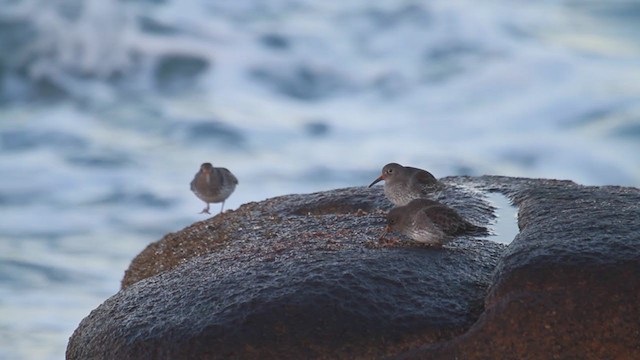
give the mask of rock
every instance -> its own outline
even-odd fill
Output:
[[[568,181],[483,176],[446,178],[451,190],[440,198],[475,223],[492,220],[492,209],[475,189],[506,194],[519,208],[518,221],[520,232],[508,248],[485,239],[461,238],[439,251],[410,243],[395,247],[379,247],[375,242],[384,225],[384,215],[390,206],[380,188],[351,188],[306,195],[291,195],[245,205],[189,227],[148,246],[132,263],[123,280],[123,288],[84,319],[69,341],[67,359],[244,358],[400,358],[409,359],[640,358],[640,245],[640,190],[635,188],[582,186]]]
[[[612,187],[586,187],[567,182],[522,180],[518,183],[510,184],[506,182],[498,188],[510,197],[519,208],[519,234],[510,245],[500,261],[486,300],[484,313],[468,332],[447,342],[429,345],[407,353],[400,357],[407,359],[516,359],[520,358],[543,359],[635,359],[640,358],[640,219],[640,190],[636,188]],[[489,183],[508,179],[483,178]]]
[[[133,261],[123,280],[123,288],[84,319],[70,340],[67,352],[68,359],[245,358],[371,358],[397,354],[420,345],[448,340],[466,331],[482,312],[482,305],[496,263],[505,247],[484,239],[461,238],[444,249],[433,249],[408,242],[398,247],[379,247],[376,242],[384,227],[386,210],[390,207],[379,186],[373,189],[353,188],[306,195],[291,195],[243,205],[236,211],[229,211],[175,233],[148,247]]]

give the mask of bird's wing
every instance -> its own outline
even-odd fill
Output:
[[[190,185],[190,189],[193,193],[195,191],[196,185],[197,176],[191,181]]]
[[[221,170],[228,174],[232,182],[237,185],[238,184],[238,180],[237,179],[233,173],[231,173],[231,171],[226,168],[221,168]]]
[[[464,231],[470,224],[459,215],[455,210],[443,205],[434,205],[426,207],[422,210],[422,215],[428,217],[430,221],[440,228],[446,235],[454,235]]]
[[[410,180],[421,187],[434,187],[438,182],[434,175],[429,172],[425,170],[414,168],[409,168],[415,171]]]

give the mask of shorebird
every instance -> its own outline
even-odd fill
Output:
[[[482,234],[486,234],[488,229],[470,223],[451,208],[436,201],[428,199],[414,199],[406,205],[394,208],[387,213],[387,225],[380,239],[381,242],[388,232],[395,230],[418,242],[431,245],[440,246],[450,241],[456,236],[469,233]]]
[[[205,208],[199,213],[205,213],[209,214],[209,204],[222,202],[220,213],[222,213],[225,201],[233,192],[238,182],[237,178],[226,168],[213,167],[212,164],[207,162],[202,164],[199,171],[196,174],[190,185],[191,190],[196,196],[207,204]]]
[[[444,185],[439,181],[428,171],[411,167],[406,167],[396,163],[389,163],[383,167],[381,175],[368,186],[370,187],[379,182],[384,180],[384,191],[385,195],[391,202],[397,206],[402,206],[408,204],[411,200],[425,197],[432,193],[436,192],[443,189]]]

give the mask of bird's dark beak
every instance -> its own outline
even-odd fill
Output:
[[[384,174],[381,175],[376,179],[368,186],[370,188],[371,187],[377,183],[384,180]]]

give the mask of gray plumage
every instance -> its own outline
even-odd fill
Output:
[[[219,168],[213,167],[211,163],[203,163],[190,184],[191,191],[199,198],[208,205],[200,212],[209,214],[209,204],[222,202],[220,213],[223,209],[225,200],[233,193],[238,182],[237,178],[226,168]]]
[[[395,230],[418,242],[427,244],[440,246],[452,240],[455,236],[472,233],[477,234],[487,234],[487,229],[470,223],[459,215],[456,211],[449,207],[436,201],[428,199],[416,199],[404,206],[396,207],[389,212],[387,216],[387,227],[381,239],[390,231]]]
[[[396,163],[389,163],[383,167],[381,175],[368,186],[370,187],[379,182],[384,180],[384,192],[386,197],[396,206],[402,206],[407,204],[412,200],[426,197],[433,193],[443,189],[444,185],[439,181],[428,171],[411,167],[406,167]]]

